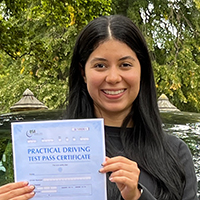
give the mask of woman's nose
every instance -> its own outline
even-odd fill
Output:
[[[106,78],[106,82],[113,84],[120,82],[122,78],[120,72],[117,68],[115,68],[108,70],[108,72]]]

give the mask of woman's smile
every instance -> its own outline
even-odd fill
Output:
[[[124,92],[125,90],[126,89],[122,89],[118,90],[102,90],[105,94],[112,95],[117,95]]]

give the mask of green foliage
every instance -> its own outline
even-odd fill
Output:
[[[3,176],[4,177],[1,177],[2,180],[0,181],[0,185],[2,185],[6,183],[9,183],[14,181],[14,177],[13,162],[12,146],[11,140],[7,145],[6,149],[4,153],[5,157],[5,161],[4,159],[2,160],[3,166],[4,166],[6,170]],[[2,182],[3,181],[5,182]]]
[[[11,0],[0,1],[0,51],[0,86],[0,112],[8,112],[10,107],[20,99],[25,89],[28,88],[33,92],[38,99],[51,109],[59,108],[64,106],[67,89],[67,84],[68,70],[70,63],[72,51],[78,32],[92,19],[100,15],[109,14],[110,10],[111,1],[89,0],[56,1],[48,0],[19,0],[15,1]]]
[[[158,95],[164,93],[169,97],[170,101],[180,109],[186,111],[193,111],[200,112],[199,78],[200,68],[200,4],[199,0],[177,0],[173,1],[167,0],[148,0],[67,0],[56,1],[48,0],[0,0],[0,108],[0,112],[8,112],[10,107],[20,99],[25,89],[28,88],[33,92],[38,99],[51,109],[59,108],[64,106],[67,89],[68,71],[70,63],[73,46],[78,33],[86,24],[94,18],[101,15],[118,14],[122,14],[129,17],[139,26],[147,41],[152,58]]]
[[[8,140],[4,138],[1,138],[0,141],[0,161],[2,158],[3,154],[5,151],[6,145],[7,147]]]
[[[199,0],[177,0],[173,1],[159,0],[161,1],[153,0],[148,1],[142,0],[135,0],[133,1],[127,1],[126,12],[121,12],[124,9],[116,6],[115,14],[119,12],[128,16],[139,26],[147,41],[152,58],[158,95],[165,93],[173,104],[177,106],[180,110],[200,112],[200,87],[199,83],[200,77],[200,25],[200,13]]]

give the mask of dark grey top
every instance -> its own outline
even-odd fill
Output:
[[[169,144],[171,144],[172,149],[179,158],[184,167],[185,174],[186,178],[186,182],[182,199],[180,200],[197,200],[197,182],[193,163],[192,156],[188,147],[182,140],[174,136],[170,135],[168,135]],[[139,200],[157,200],[154,196],[156,192],[155,190],[156,190],[155,184],[152,178],[146,171],[141,168],[140,169],[139,185],[143,188],[143,192]],[[122,146],[120,136],[119,137],[120,128],[114,127],[107,127],[106,125],[105,129],[106,135],[108,135],[112,142],[118,149],[122,149]],[[115,199],[114,198],[109,196],[109,191],[108,194],[108,200],[120,199],[122,200],[123,199],[120,194],[119,192]],[[108,191],[109,189],[110,182],[108,185]]]

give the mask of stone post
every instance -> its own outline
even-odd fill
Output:
[[[22,111],[33,110],[44,109],[48,109],[48,107],[46,106],[36,98],[32,92],[28,89],[26,89],[23,94],[23,97],[16,103],[11,107],[10,106],[10,111],[13,112]]]

